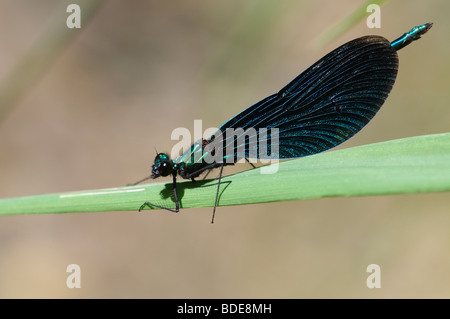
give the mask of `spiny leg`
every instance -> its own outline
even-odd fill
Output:
[[[208,170],[204,176],[203,175],[203,180],[205,180],[211,171],[210,169],[209,172]]]
[[[151,207],[151,206],[167,210],[173,212],[178,213],[179,211],[179,203],[177,194],[176,183],[176,175],[174,172],[173,177],[173,187],[174,195],[176,206],[175,210],[165,207],[161,206],[148,202],[146,202],[140,206],[139,211],[140,212],[142,211],[145,206],[147,206]]]
[[[253,167],[251,168],[256,168],[256,166],[254,164],[250,162],[248,158],[245,158],[245,160]]]
[[[222,174],[224,165],[222,165],[220,171],[220,173],[218,183],[216,196],[215,203],[214,207],[213,212],[211,223],[212,224],[214,223],[215,213],[218,201],[220,186]]]
[[[146,177],[136,182],[131,184],[127,184],[127,186],[134,186],[139,184],[143,182],[152,178],[153,177],[149,176],[147,177]]]

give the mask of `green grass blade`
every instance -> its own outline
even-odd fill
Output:
[[[280,163],[278,173],[269,175],[261,174],[259,168],[223,177],[219,206],[235,205],[341,196],[359,196],[450,191],[450,133],[414,137],[334,151]],[[114,211],[123,210],[135,211],[146,201],[165,206],[175,206],[171,197],[171,182],[119,188],[13,198],[0,200],[0,215]],[[213,206],[217,187],[217,180],[207,180],[194,183],[189,181],[177,183],[182,208]]]

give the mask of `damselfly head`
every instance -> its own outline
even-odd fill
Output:
[[[152,169],[152,173],[151,177],[154,179],[161,176],[165,177],[173,173],[173,164],[168,155],[164,153],[159,153],[155,158],[154,165],[153,163]]]

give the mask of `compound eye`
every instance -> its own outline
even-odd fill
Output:
[[[171,163],[167,161],[161,163],[158,168],[159,174],[159,175],[163,176],[167,176],[171,174],[173,169]]]
[[[155,161],[152,167],[152,178],[156,178],[160,176],[166,176],[170,175],[173,171],[173,166],[171,161],[170,160],[168,155],[164,153],[158,153],[155,159]]]

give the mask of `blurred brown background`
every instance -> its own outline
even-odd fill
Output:
[[[175,127],[193,128],[193,119],[203,119],[204,127],[217,126],[246,107],[276,91],[323,55],[346,41],[366,34],[380,34],[392,40],[416,25],[432,21],[435,25],[425,37],[399,52],[400,68],[396,84],[389,98],[375,119],[360,133],[341,147],[348,147],[405,137],[450,131],[449,1],[389,1],[382,9],[382,29],[368,29],[364,20],[324,48],[317,49],[311,44],[324,30],[344,19],[361,4],[358,0],[336,1],[253,0],[125,1],[111,0],[104,3],[88,25],[84,23],[82,10],[82,29],[31,88],[0,121],[0,197],[9,197],[121,186],[135,181],[149,174],[155,150],[169,151],[175,142],[169,139]],[[157,211],[143,213],[123,212],[0,217],[0,297],[123,298],[245,298],[374,297],[450,297],[450,218],[449,193],[356,198],[339,198],[219,208],[214,226],[210,224],[211,208],[182,210],[179,214]],[[68,17],[64,8],[73,1],[40,0],[0,0],[0,81],[8,81],[8,74],[39,39],[51,19]],[[68,289],[66,267],[73,262],[81,266],[81,289]],[[381,289],[368,289],[366,267],[373,263],[381,265]]]

